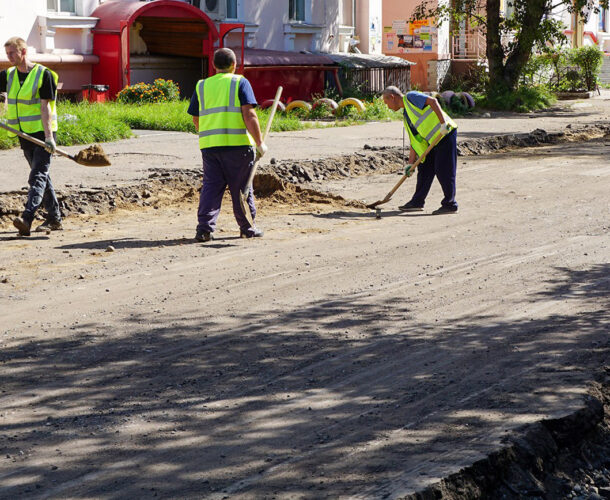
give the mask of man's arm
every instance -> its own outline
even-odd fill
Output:
[[[53,137],[52,130],[52,116],[50,104],[50,101],[46,99],[41,99],[41,118],[45,135],[45,137]]]
[[[248,131],[253,138],[257,146],[259,146],[263,143],[263,139],[257,114],[253,105],[242,105],[241,108],[242,116]]]
[[[428,97],[426,100],[426,105],[430,106],[437,116],[440,122],[441,123],[445,123],[445,119],[442,112],[441,108],[438,102],[435,98]]]
[[[192,116],[192,120],[195,127],[195,131],[198,132],[199,130],[199,117],[197,116]]]

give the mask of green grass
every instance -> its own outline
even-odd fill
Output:
[[[65,101],[58,103],[59,128],[57,136],[58,145],[63,146],[101,142],[110,142],[133,136],[131,129],[166,130],[195,133],[191,117],[187,112],[189,101],[183,100],[174,102],[136,105],[115,102],[90,104],[85,102],[76,104]],[[340,117],[322,116],[320,111],[309,113],[276,113],[271,130],[275,132],[304,130],[310,128],[322,128],[330,126],[349,126],[371,121],[381,121],[400,119],[400,114],[392,112],[386,107],[381,98],[366,103],[366,110],[361,113],[350,107],[345,108]],[[10,149],[18,144],[16,140],[9,138],[4,130],[0,130],[0,149]],[[257,109],[261,128],[265,129],[270,113],[269,109],[263,110]]]

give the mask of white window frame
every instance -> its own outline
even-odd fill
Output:
[[[288,5],[288,23],[304,23],[311,22],[311,0],[294,0],[294,2],[303,1],[303,19],[290,19],[290,2]],[[293,0],[289,0],[289,2]]]
[[[226,19],[229,20],[238,20],[243,18],[242,5],[242,0],[223,0],[226,1],[226,10],[227,14]],[[236,17],[229,17],[228,13],[229,11],[229,2],[234,2],[236,7]]]
[[[76,15],[77,5],[77,0],[73,0],[74,4],[73,10],[61,10],[61,4],[62,0],[47,0],[47,11],[60,15]],[[49,8],[49,3],[53,2],[54,6],[55,7]]]

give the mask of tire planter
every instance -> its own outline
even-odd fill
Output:
[[[456,95],[455,92],[451,91],[452,90],[448,90],[441,93],[441,96],[447,106],[449,106],[451,102],[451,99]]]
[[[469,109],[471,109],[475,107],[475,101],[474,99],[469,93],[465,92],[461,92],[457,94],[456,94]]]
[[[260,109],[266,109],[272,106],[274,101],[274,99],[270,99],[263,101],[259,106]],[[277,111],[283,112],[286,110],[286,106],[280,101],[278,103]]]
[[[338,109],[338,105],[333,99],[327,98],[321,98],[314,101],[312,108],[315,109],[321,106],[325,106],[329,108],[333,113]]]
[[[363,112],[365,111],[365,107],[361,100],[360,100],[356,98],[348,98],[341,100],[338,104],[338,109],[341,109],[347,106],[354,106],[359,112]]]
[[[294,109],[303,109],[309,112],[312,108],[311,104],[305,101],[301,100],[297,100],[290,102],[285,108],[286,112],[289,112]]]

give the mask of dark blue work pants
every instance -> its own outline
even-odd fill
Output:
[[[253,147],[245,146],[220,147],[206,148],[201,150],[203,162],[203,186],[201,190],[198,212],[198,231],[213,232],[216,226],[216,222],[221,208],[222,198],[227,186],[231,194],[234,216],[242,232],[250,232],[252,227],[242,210],[240,200],[240,191],[245,187],[255,160],[255,151]],[[253,221],[256,215],[256,211],[252,189],[251,187],[247,199]]]
[[[412,205],[423,207],[435,176],[436,176],[441,186],[444,196],[441,205],[447,207],[457,209],[458,205],[455,199],[456,189],[457,147],[457,131],[454,129],[437,144],[428,154],[425,160],[418,167],[416,188],[411,200]]]
[[[50,177],[49,173],[51,161],[51,154],[41,147],[30,143],[23,142],[22,147],[23,153],[29,164],[30,168],[30,172],[28,180],[29,187],[28,196],[22,218],[32,223],[36,212],[41,203],[47,212],[47,219],[51,221],[60,221],[61,217],[59,205]]]

